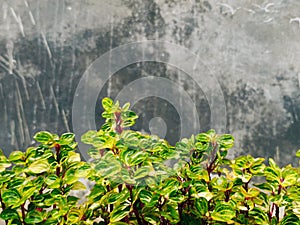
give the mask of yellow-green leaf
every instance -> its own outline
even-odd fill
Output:
[[[50,169],[50,165],[46,159],[41,159],[43,160],[38,160],[29,165],[28,170],[33,173],[37,174],[45,172],[49,170]]]

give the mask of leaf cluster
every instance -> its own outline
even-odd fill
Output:
[[[73,133],[66,133],[60,136],[44,131],[37,133],[33,138],[40,144],[36,147],[30,147],[25,152],[13,151],[8,158],[1,151],[0,156],[0,201],[2,210],[0,217],[8,224],[62,224],[110,224],[115,225],[136,224],[140,225],[157,224],[209,224],[220,225],[225,224],[300,225],[300,168],[289,165],[281,168],[270,158],[267,165],[264,158],[255,158],[250,155],[238,157],[232,160],[226,158],[229,150],[233,147],[234,137],[228,134],[218,134],[212,130],[181,140],[174,146],[154,135],[143,134],[129,129],[138,117],[131,109],[128,103],[122,107],[108,98],[103,98],[102,103],[104,110],[102,115],[106,121],[99,130],[88,131],[80,138],[83,142],[90,145],[89,154],[93,160],[89,163],[82,161],[79,153],[76,153],[77,144]],[[84,202],[80,203],[79,198],[72,195],[72,190],[83,190],[87,188],[81,179],[87,179],[95,183]],[[300,149],[295,155],[300,158]],[[264,181],[259,183],[254,180]]]

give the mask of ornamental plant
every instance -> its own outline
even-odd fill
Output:
[[[250,155],[238,157],[232,160],[226,158],[228,151],[234,145],[234,138],[228,134],[217,135],[213,129],[180,141],[174,146],[154,135],[143,134],[129,129],[135,122],[137,115],[131,111],[128,103],[122,107],[108,98],[102,100],[104,111],[102,115],[106,120],[99,130],[88,131],[81,137],[83,142],[90,145],[89,153],[92,159],[90,163],[80,160],[80,154],[76,152],[77,144],[72,133],[66,133],[59,136],[46,131],[39,132],[33,137],[39,144],[24,151],[13,151],[8,158],[1,152],[0,159],[0,201],[2,210],[0,217],[9,225],[52,224],[56,225],[71,224],[117,225],[134,224],[142,225],[155,224],[192,224],[209,224],[220,225],[225,224],[300,225],[300,169],[291,165],[280,168],[271,158],[266,165],[264,158],[255,158]],[[84,179],[93,183],[93,187],[88,191],[84,200],[73,195],[74,191],[87,189],[86,185],[80,181]],[[295,156],[300,157],[299,149]]]

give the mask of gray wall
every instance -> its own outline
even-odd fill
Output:
[[[125,44],[158,40],[165,44],[151,49],[146,47],[145,53],[159,60],[150,62],[143,61],[123,67],[111,76],[108,82],[101,80],[101,71],[99,72],[101,88],[89,81],[86,91],[98,89],[98,99],[108,95],[114,98],[133,81],[150,75],[170,80],[174,86],[165,99],[159,97],[155,91],[162,91],[154,85],[150,91],[146,83],[142,92],[135,88],[128,96],[130,102],[136,94],[146,96],[132,107],[141,117],[135,128],[165,136],[173,144],[181,137],[180,129],[192,123],[191,131],[198,129],[192,118],[179,114],[178,110],[190,110],[185,97],[186,93],[197,107],[196,115],[200,123],[199,132],[212,128],[232,133],[236,139],[236,145],[231,155],[248,154],[264,157],[273,157],[282,164],[296,162],[293,157],[300,144],[300,43],[300,0],[272,0],[268,1],[250,0],[205,1],[201,0],[79,0],[75,1],[65,0],[24,0],[0,0],[0,98],[1,105],[0,124],[1,128],[0,137],[1,146],[7,154],[17,148],[23,150],[32,143],[32,137],[36,131],[45,130],[60,133],[67,131],[74,131],[72,122],[72,107],[75,94],[85,72],[106,53]],[[212,115],[218,115],[225,118],[225,127],[213,127]],[[101,109],[98,101],[95,108],[95,122],[98,126],[103,122],[100,117]],[[119,62],[109,61],[105,69],[110,70],[111,64],[123,62],[126,58],[126,54],[119,56]],[[171,99],[179,99],[181,109],[172,105]],[[192,54],[192,59],[181,54],[183,49]],[[182,67],[191,68],[192,74],[182,70]],[[91,125],[83,123],[81,129],[88,129]],[[226,107],[226,112],[221,110],[223,103]],[[164,57],[164,63],[159,62],[160,57]],[[224,98],[219,98],[220,89]],[[73,118],[80,121],[86,118]],[[156,130],[150,127],[159,126]],[[141,52],[137,48],[136,55]],[[168,43],[175,47],[171,49]],[[186,122],[181,124],[180,119]]]

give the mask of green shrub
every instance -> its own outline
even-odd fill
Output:
[[[80,154],[75,152],[77,144],[72,133],[66,133],[60,136],[44,131],[37,133],[33,138],[40,143],[38,147],[30,147],[25,152],[13,151],[8,158],[1,152],[0,159],[0,199],[2,211],[0,217],[8,224],[111,224],[117,225],[136,224],[262,224],[300,225],[300,169],[289,165],[280,169],[271,158],[268,165],[264,164],[264,158],[254,158],[249,155],[230,160],[226,158],[227,152],[233,146],[234,138],[228,134],[218,135],[212,130],[182,140],[173,146],[161,138],[126,129],[134,124],[137,117],[135,113],[129,110],[129,103],[121,107],[106,97],[102,102],[104,110],[102,116],[107,120],[99,131],[89,131],[82,136],[82,141],[92,146],[88,152],[93,159],[91,163],[81,161]],[[72,195],[72,190],[81,190],[87,187],[80,181],[82,177],[95,183],[83,204],[78,204],[79,198]],[[264,182],[254,185],[252,181],[255,177]],[[300,156],[300,151],[295,155]]]

